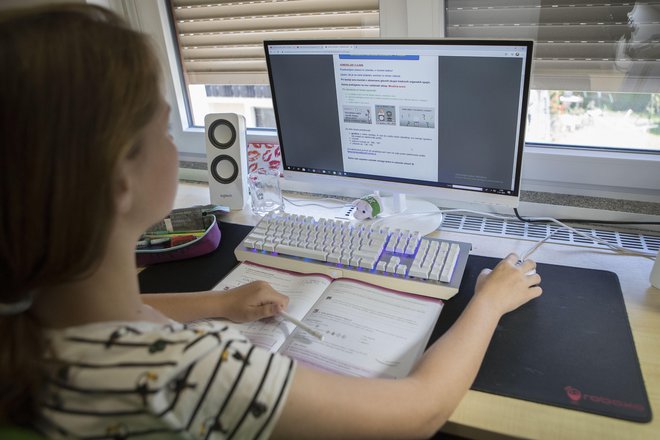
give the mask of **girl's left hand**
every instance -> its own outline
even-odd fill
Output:
[[[256,281],[228,290],[217,296],[220,303],[219,308],[221,312],[221,316],[237,323],[253,321],[268,317],[274,316],[286,309],[289,301],[288,296],[282,294],[273,289],[271,285],[264,281]]]

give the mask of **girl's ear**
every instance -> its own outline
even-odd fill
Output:
[[[134,188],[132,176],[132,161],[125,159],[119,161],[117,172],[114,183],[114,197],[116,209],[118,214],[126,214],[131,210],[134,198]]]

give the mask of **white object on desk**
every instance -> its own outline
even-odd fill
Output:
[[[655,262],[651,271],[650,277],[650,281],[652,285],[653,286],[660,289],[660,248],[659,250]]]
[[[247,181],[250,195],[251,207],[253,213],[262,216],[272,211],[281,210],[284,204],[279,182],[279,171],[272,169],[259,169],[249,173]]]

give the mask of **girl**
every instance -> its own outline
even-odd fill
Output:
[[[492,271],[482,272],[472,300],[454,326],[429,349],[409,377],[401,380],[367,379],[335,375],[299,366],[288,358],[256,348],[230,326],[211,324],[190,325],[184,323],[218,315],[237,322],[272,316],[286,308],[287,299],[262,282],[245,285],[227,294],[209,292],[140,296],[134,262],[135,242],[143,231],[171,211],[177,183],[177,152],[168,134],[168,107],[161,96],[158,61],[144,36],[129,29],[117,16],[97,6],[69,4],[0,14],[0,130],[0,287],[0,421],[27,425],[50,437],[140,438],[393,438],[430,436],[442,426],[472,384],[500,316],[541,294],[534,261],[517,264],[517,255],[508,256]]]

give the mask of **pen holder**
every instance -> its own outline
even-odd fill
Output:
[[[194,235],[187,234],[185,231],[181,232],[173,230],[166,234],[162,234],[162,238],[150,238],[148,242],[155,242],[155,246],[136,249],[136,260],[137,266],[142,267],[160,263],[181,260],[195,257],[207,254],[213,251],[219,246],[221,234],[215,215],[212,214],[202,215],[201,221],[205,228],[202,232]],[[146,241],[144,236],[154,237],[158,236],[145,234],[141,237],[142,241]],[[168,247],[160,246],[166,242],[170,245]]]

